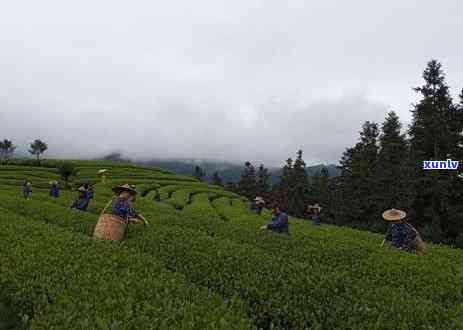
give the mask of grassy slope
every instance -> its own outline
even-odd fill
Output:
[[[0,307],[9,318],[13,314],[29,327],[35,327],[66,324],[67,328],[82,326],[79,310],[94,309],[86,314],[85,323],[91,327],[104,328],[114,324],[140,326],[170,324],[172,328],[198,327],[249,328],[251,322],[255,327],[298,328],[463,328],[463,251],[432,245],[425,257],[421,258],[398,251],[377,248],[382,238],[376,234],[326,225],[315,227],[302,220],[291,219],[291,238],[257,229],[268,220],[268,213],[258,216],[251,214],[239,196],[167,171],[126,164],[76,161],[83,178],[97,182],[96,170],[103,167],[111,170],[110,181],[106,186],[96,184],[96,199],[87,213],[67,209],[75,193],[65,191],[59,199],[49,199],[46,189],[48,180],[57,177],[52,168],[37,168],[16,165],[0,168],[1,225],[6,228],[0,248],[0,271],[0,285],[5,286]],[[88,240],[99,213],[111,196],[110,185],[126,181],[136,184],[147,195],[137,199],[136,206],[151,222],[149,226],[131,226],[127,241],[121,245]],[[25,178],[32,179],[35,188],[32,199],[26,201],[19,196],[20,184]],[[52,281],[59,287],[70,278],[71,291],[56,290],[42,277],[43,272],[55,274]],[[118,314],[110,308],[127,296],[134,305]],[[121,275],[116,291],[102,280],[103,274]],[[77,288],[85,289],[91,282],[100,283],[98,292],[82,295]],[[160,186],[162,203],[153,203],[151,190]],[[63,300],[69,304],[68,320],[60,316],[65,308],[59,303]],[[164,274],[170,285],[164,292],[158,274]],[[189,191],[194,193],[192,204],[186,203]],[[20,254],[22,262],[12,262]],[[151,293],[142,293],[147,286]]]

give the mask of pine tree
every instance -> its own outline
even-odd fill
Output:
[[[267,167],[266,169],[262,163],[259,167],[257,177],[256,187],[256,191],[257,195],[267,198],[268,195],[270,190],[270,182],[269,184],[270,176]]]
[[[439,160],[446,159],[448,155],[454,151],[459,134],[453,124],[455,118],[454,109],[448,86],[445,82],[445,76],[439,62],[432,60],[428,64],[423,74],[425,82],[423,86],[413,89],[423,97],[412,111],[413,119],[409,132],[411,139],[411,147],[415,160]]]
[[[227,181],[226,186],[225,184],[225,189],[228,191],[234,192],[238,192],[237,185],[234,183],[230,181]]]
[[[290,195],[291,191],[291,187],[293,183],[293,160],[289,157],[282,169],[282,174],[279,183],[275,185],[273,191],[274,201],[278,203],[281,208],[285,210],[288,210]]]
[[[195,166],[195,171],[194,169],[193,177],[200,181],[203,181],[204,175],[205,177],[205,173],[204,171],[199,165]]]
[[[401,131],[402,126],[398,117],[395,112],[391,111],[387,115],[381,129],[381,135],[379,139],[379,143],[380,149],[378,155],[378,164],[375,175],[376,181],[376,193],[378,204],[378,209],[383,210],[391,208],[396,208],[408,210],[411,205],[413,197],[412,192],[410,188],[413,181],[412,174],[412,169],[409,165],[409,150],[407,141],[405,136]]]
[[[238,191],[241,195],[245,196],[250,199],[252,199],[256,197],[256,175],[254,166],[253,166],[249,161],[245,163],[245,167],[241,177],[238,183],[238,188],[237,186]]]
[[[289,189],[289,193],[288,210],[292,215],[300,217],[304,215],[306,208],[308,200],[308,194],[309,190],[308,183],[308,178],[306,170],[306,165],[302,157],[303,152],[300,149],[297,153],[297,157],[293,165],[292,170]]]
[[[414,88],[416,92],[420,94],[421,98],[412,111],[413,119],[409,129],[411,144],[411,160],[417,174],[414,184],[417,196],[414,202],[415,218],[420,224],[425,225],[425,235],[436,241],[440,241],[446,238],[455,239],[458,232],[462,231],[463,227],[455,213],[455,204],[452,200],[452,192],[457,181],[457,171],[441,170],[422,170],[422,164],[423,160],[444,160],[459,153],[458,144],[461,138],[461,124],[459,117],[458,107],[453,105],[448,86],[445,82],[445,76],[439,62],[433,60],[428,63],[423,75],[424,83],[421,87]]]
[[[316,172],[313,176],[309,178],[309,187],[308,202],[311,204],[315,203],[319,203],[323,209],[323,213],[331,216],[332,201],[331,201],[333,193],[332,189],[335,187],[332,184],[328,169],[324,166],[320,171]]]
[[[378,212],[375,194],[375,172],[377,164],[378,150],[378,137],[379,133],[377,124],[366,121],[363,125],[360,134],[360,141],[352,148],[348,148],[344,153],[340,162],[340,166],[341,174],[337,184],[338,191],[336,195],[335,207],[334,211],[337,223],[342,224],[350,223],[360,225],[367,228],[372,226],[374,222],[377,222],[377,216]]]
[[[223,183],[221,177],[220,177],[218,172],[216,170],[213,174],[212,181],[213,184],[219,186],[223,186]]]

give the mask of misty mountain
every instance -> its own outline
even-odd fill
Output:
[[[192,159],[178,159],[164,160],[156,159],[158,160],[136,161],[146,165],[158,167],[173,171],[179,174],[186,175],[192,175],[196,166],[200,166],[205,171],[207,180],[210,181],[214,172],[218,172],[224,183],[229,182],[235,183],[239,181],[245,164],[238,164],[229,162],[211,161],[207,161]],[[306,167],[307,172],[309,177],[315,175],[320,172],[323,167],[326,167],[331,177],[338,175],[338,170],[335,164],[326,165],[320,164]],[[280,179],[282,168],[269,168],[271,185],[278,183]],[[119,153],[113,153],[103,157],[104,160],[121,161],[131,161]]]
[[[239,181],[245,164],[237,164],[229,162],[210,161],[190,160],[185,159],[183,160],[175,159],[173,160],[154,160],[144,161],[143,163],[147,165],[159,167],[174,171],[179,174],[188,175],[192,175],[196,166],[200,166],[205,171],[207,180],[210,181],[214,172],[218,172],[224,183],[229,182],[235,183]],[[330,176],[335,176],[338,174],[336,165],[331,164],[327,165],[319,164],[320,165],[308,166],[306,170],[309,176],[313,176],[321,171],[322,167],[327,167]],[[281,174],[281,168],[269,168],[269,172],[271,176],[270,180],[272,185],[279,182]]]

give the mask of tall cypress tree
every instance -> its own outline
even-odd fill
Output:
[[[270,189],[270,182],[269,184],[270,176],[267,167],[266,169],[262,163],[259,167],[257,177],[256,187],[257,195],[261,196],[267,199]]]
[[[440,63],[435,60],[431,60],[424,71],[423,77],[425,81],[423,85],[414,89],[414,90],[421,95],[421,100],[414,107],[412,111],[413,119],[409,132],[411,139],[411,147],[415,160],[431,159],[434,160],[443,160],[454,151],[459,135],[455,126],[454,128],[455,112],[448,86],[445,82],[445,76]]]
[[[302,217],[305,212],[308,199],[308,194],[309,190],[308,183],[308,178],[306,170],[306,165],[302,157],[303,153],[301,149],[297,153],[297,157],[294,163],[292,168],[291,183],[289,187],[289,191],[288,210],[292,215]]]
[[[412,180],[412,170],[409,165],[409,150],[407,141],[405,136],[401,131],[402,126],[396,113],[392,111],[387,114],[381,128],[381,135],[379,139],[379,145],[378,162],[375,175],[376,181],[376,193],[378,204],[378,209],[381,210],[392,208],[408,209],[411,205],[413,197],[411,186]]]
[[[461,231],[463,228],[454,229],[461,226],[456,220],[452,206],[453,202],[451,196],[452,186],[456,180],[457,171],[441,170],[422,170],[422,164],[423,160],[444,160],[458,153],[458,142],[461,138],[461,126],[458,121],[458,109],[452,102],[448,86],[445,81],[445,76],[439,62],[433,60],[428,63],[423,75],[424,84],[414,90],[421,95],[421,99],[412,109],[413,119],[409,129],[411,144],[411,159],[417,174],[414,186],[417,194],[414,204],[417,221],[426,225],[426,235],[435,241],[440,241],[449,236],[451,240],[455,239],[457,231]]]
[[[205,173],[203,169],[199,166],[195,166],[195,169],[193,175],[197,180],[202,181],[205,175]]]
[[[273,195],[275,200],[283,209],[288,210],[291,187],[293,180],[293,160],[289,157],[282,169],[282,174],[279,183],[274,187],[273,191]]]
[[[352,148],[348,148],[344,153],[340,162],[340,166],[341,174],[338,183],[338,187],[339,191],[336,195],[336,207],[334,211],[338,223],[343,224],[347,223],[356,224],[366,227],[371,227],[373,223],[377,221],[378,213],[375,193],[375,173],[377,164],[378,150],[378,137],[379,133],[377,124],[368,121],[363,124],[360,134],[360,141]]]
[[[254,166],[248,161],[245,163],[245,167],[241,177],[238,183],[238,190],[241,195],[245,196],[250,199],[251,199],[255,198],[256,194],[256,175]]]
[[[221,177],[220,177],[218,172],[216,170],[213,174],[212,181],[213,184],[219,186],[223,186],[223,183]]]

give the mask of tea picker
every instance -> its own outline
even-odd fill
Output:
[[[128,224],[142,224],[147,225],[148,221],[132,207],[132,203],[137,192],[134,186],[127,184],[120,186],[118,186],[112,189],[117,196],[110,200],[102,211],[94,231],[93,237],[97,239],[120,241],[124,240],[126,237]],[[113,204],[111,215],[105,213],[111,204]]]
[[[261,227],[259,228],[262,230],[267,229],[277,233],[289,234],[289,223],[287,214],[282,211],[278,205],[274,205],[272,208],[272,212],[273,216],[271,220],[268,224]]]
[[[97,172],[98,176],[99,174],[101,178],[101,183],[104,184],[106,183],[106,177],[107,169],[101,169]]]
[[[77,189],[78,193],[78,197],[73,203],[70,207],[81,211],[86,211],[88,208],[90,200],[88,198],[88,193],[87,189],[83,186],[81,186]]]
[[[252,202],[250,207],[251,211],[259,215],[260,215],[265,205],[265,200],[261,197],[256,197]]]
[[[321,223],[321,217],[320,213],[322,209],[318,203],[313,204],[315,205],[308,205],[307,210],[308,213],[311,213],[311,218],[314,225],[320,225]]]
[[[383,212],[382,216],[385,221],[389,223],[388,228],[381,246],[382,248],[387,241],[392,246],[399,249],[419,255],[423,255],[425,250],[425,245],[418,231],[410,224],[406,220],[406,212],[395,209],[391,209]]]
[[[51,185],[49,193],[49,197],[50,196],[54,198],[59,198],[60,191],[59,186],[59,185],[58,181],[54,180],[52,181],[50,181],[49,184]]]
[[[31,196],[32,192],[32,183],[30,181],[26,180],[23,185],[22,188],[23,197],[26,199],[27,199]]]

